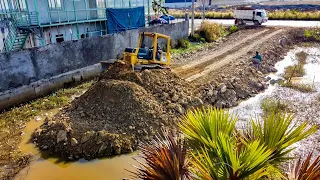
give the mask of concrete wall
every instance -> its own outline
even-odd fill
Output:
[[[115,59],[117,55],[122,53],[125,47],[136,47],[138,42],[139,32],[157,32],[171,36],[172,40],[183,38],[188,36],[189,25],[189,21],[179,22],[179,23],[149,27],[127,31],[115,34],[110,34],[103,36],[95,37],[73,41],[69,41],[53,44],[38,48],[32,48],[19,51],[14,51],[7,53],[0,54],[0,98],[2,93],[10,93],[9,91],[32,83],[41,80],[51,78],[58,75],[96,64],[103,60]]]

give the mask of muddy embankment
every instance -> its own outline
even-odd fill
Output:
[[[51,119],[47,119],[45,123],[33,134],[33,141],[41,149],[68,160],[74,160],[82,158],[89,159],[131,152],[137,149],[140,142],[149,142],[161,128],[168,128],[175,129],[176,124],[184,113],[191,108],[209,105],[224,108],[236,106],[238,102],[262,91],[268,87],[268,83],[265,79],[266,74],[275,71],[274,64],[283,58],[284,54],[295,44],[302,41],[303,30],[287,30],[276,35],[257,48],[265,58],[260,68],[256,68],[250,65],[250,59],[251,51],[216,70],[190,82],[179,77],[179,75],[167,70],[146,70],[139,73],[132,72],[123,64],[116,64],[101,76],[100,80],[84,94],[75,100]]]

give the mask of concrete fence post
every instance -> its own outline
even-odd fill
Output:
[[[189,21],[189,13],[186,13],[185,16],[185,21]]]

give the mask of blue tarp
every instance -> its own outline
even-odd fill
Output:
[[[141,27],[145,27],[145,16],[144,7],[136,7],[134,8],[123,8],[119,9],[115,8],[108,8],[106,9],[107,19],[107,30],[109,34],[114,33],[120,32],[131,29],[136,29]]]

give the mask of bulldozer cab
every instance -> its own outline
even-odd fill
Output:
[[[170,63],[170,37],[162,34],[157,33],[145,32],[141,32],[139,38],[138,47],[134,49],[130,48],[126,48],[124,53],[124,57],[125,61],[129,62],[133,67],[160,67],[171,64]]]

